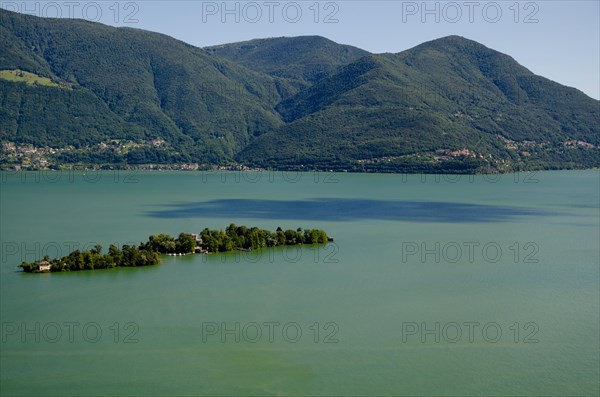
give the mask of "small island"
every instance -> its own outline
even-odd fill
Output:
[[[151,235],[147,242],[136,245],[123,245],[121,249],[114,245],[110,245],[107,254],[102,253],[103,248],[100,244],[87,251],[76,250],[64,257],[51,260],[47,255],[43,260],[29,263],[24,261],[20,266],[26,273],[39,273],[107,269],[119,267],[136,267],[158,265],[161,261],[161,255],[183,255],[220,253],[236,251],[251,251],[270,247],[300,245],[323,244],[334,240],[321,229],[293,229],[284,230],[280,228],[273,232],[255,227],[238,226],[231,224],[224,230],[212,230],[205,228],[200,234],[190,233],[181,233],[175,238],[167,234]]]

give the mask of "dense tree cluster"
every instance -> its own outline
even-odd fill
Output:
[[[149,241],[144,245],[144,248],[164,254],[186,254],[194,252],[197,244],[192,235],[184,233],[180,233],[179,237],[176,239],[167,234],[153,235],[149,237]]]
[[[269,247],[289,245],[312,244],[326,243],[329,239],[327,235],[323,230],[313,229],[302,230],[300,227],[296,230],[289,229],[285,231],[279,228],[274,232],[254,227],[238,226],[231,224],[224,230],[219,231],[204,229],[201,234],[203,245],[209,252],[226,252],[240,249],[249,250],[254,250]]]
[[[120,267],[134,267],[155,265],[160,263],[160,256],[158,252],[147,249],[145,245],[135,246],[125,245],[120,249],[114,245],[110,245],[109,249],[107,254],[102,254],[102,245],[97,245],[93,248],[83,252],[79,250],[74,251],[67,256],[51,260],[46,255],[42,262],[35,262],[31,263],[23,262],[20,267],[26,272],[34,272],[39,270],[40,264],[46,263],[51,265],[50,270],[52,272],[105,269]]]

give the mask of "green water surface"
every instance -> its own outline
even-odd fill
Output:
[[[0,362],[0,395],[98,396],[170,395],[449,396],[597,396],[599,392],[599,266],[599,171],[542,172],[491,177],[451,177],[387,175],[264,173],[89,172],[0,173],[1,262],[0,285],[2,334]],[[16,268],[23,261],[68,254],[72,247],[144,242],[150,234],[224,228],[231,223],[268,228],[322,228],[335,238],[334,244],[229,255],[166,257],[158,267],[54,274],[23,274]]]

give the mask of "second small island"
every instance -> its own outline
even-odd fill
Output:
[[[293,229],[284,230],[279,228],[274,232],[256,227],[237,226],[231,223],[225,230],[212,230],[205,228],[200,234],[192,233],[181,233],[175,238],[167,234],[151,235],[148,241],[137,246],[124,245],[121,249],[114,245],[110,246],[107,254],[102,254],[102,246],[98,245],[89,250],[84,252],[77,250],[64,257],[51,260],[46,256],[43,260],[31,263],[23,262],[20,266],[26,273],[39,272],[55,272],[103,269],[119,267],[131,267],[155,265],[160,263],[160,254],[169,255],[207,254],[240,250],[245,251],[251,251],[271,247],[310,244],[323,244],[334,240],[321,229]]]

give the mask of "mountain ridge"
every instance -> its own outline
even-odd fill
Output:
[[[450,36],[425,43],[396,54],[375,54],[364,57],[345,67],[338,73],[279,103],[275,108],[288,124],[255,140],[239,154],[238,160],[263,166],[286,165],[294,169],[311,163],[322,168],[321,159],[344,153],[336,158],[336,166],[343,169],[361,170],[377,168],[436,172],[455,165],[443,153],[463,153],[461,160],[476,164],[476,168],[497,170],[508,169],[505,162],[533,164],[551,162],[567,168],[579,156],[581,160],[597,166],[596,152],[579,153],[564,151],[565,142],[575,141],[597,148],[600,143],[598,102],[581,92],[535,75],[511,57],[459,36]],[[259,152],[266,162],[253,162]],[[514,142],[534,142],[515,146]]]
[[[600,103],[579,91],[536,75],[509,56],[462,36],[448,36],[427,42],[398,53],[374,54],[318,36],[271,38],[199,48],[162,34],[129,28],[115,28],[91,22],[31,17],[0,10],[0,112],[0,165],[59,166],[76,163],[114,166],[197,163],[207,165],[264,167],[280,169],[336,169],[354,171],[433,172],[502,172],[525,168],[586,168],[598,166]],[[55,148],[40,150],[43,162],[19,154],[15,145]]]

